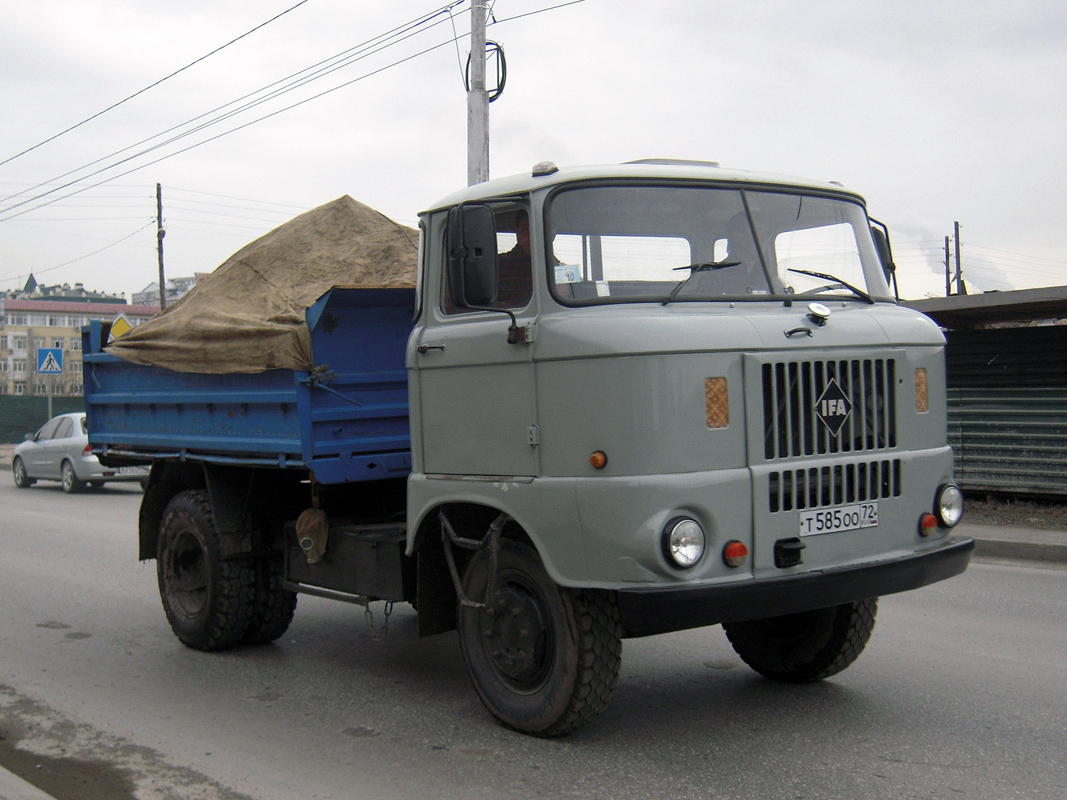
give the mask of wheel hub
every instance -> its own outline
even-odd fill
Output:
[[[168,574],[168,594],[188,615],[197,615],[206,604],[207,584],[206,565],[203,550],[195,537],[187,532],[177,537],[167,555],[165,567]]]
[[[547,669],[545,623],[541,607],[534,596],[520,587],[507,585],[497,590],[488,607],[482,612],[481,629],[488,653],[497,671],[510,683],[517,688],[531,688],[543,680]]]

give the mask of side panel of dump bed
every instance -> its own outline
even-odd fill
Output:
[[[103,352],[107,328],[95,323],[83,331],[86,408],[90,443],[102,456],[148,459],[165,458],[284,468],[310,468],[320,482],[329,484],[402,476],[411,470],[405,351],[413,313],[414,291],[404,289],[332,289],[307,310],[315,367],[312,371],[274,370],[256,374],[213,374],[178,372],[159,367],[138,365]]]

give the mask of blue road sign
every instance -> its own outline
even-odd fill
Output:
[[[61,374],[63,371],[63,350],[60,348],[40,348],[37,352],[37,374]]]

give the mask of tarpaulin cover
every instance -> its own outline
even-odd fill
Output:
[[[418,232],[395,222],[347,195],[300,215],[238,251],[180,300],[110,344],[105,350],[130,362],[157,366],[183,372],[212,373],[255,373],[278,368],[308,370],[313,367],[311,340],[303,312],[332,287],[402,288],[415,286]]]

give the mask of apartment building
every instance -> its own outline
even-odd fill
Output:
[[[73,291],[54,291],[64,287],[45,287],[45,291],[24,292],[15,297],[0,297],[0,395],[48,395],[48,378],[52,378],[52,396],[79,396],[83,394],[83,378],[81,354],[81,328],[92,320],[111,321],[122,312],[133,326],[150,318],[159,311],[158,305],[130,305],[123,298],[86,292],[77,283]],[[64,355],[63,375],[37,376],[37,351],[42,348],[60,348]]]

